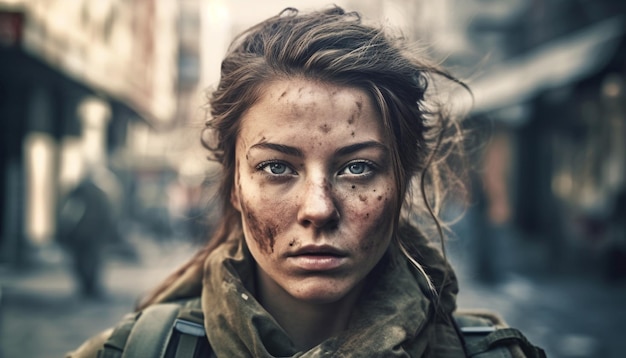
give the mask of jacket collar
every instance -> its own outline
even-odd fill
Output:
[[[430,317],[433,309],[428,288],[424,286],[423,280],[417,279],[421,274],[410,266],[407,260],[391,260],[392,252],[382,261],[368,280],[363,296],[357,301],[347,331],[340,335],[329,339],[307,352],[298,352],[286,333],[254,298],[251,282],[245,282],[242,277],[253,277],[254,264],[242,238],[235,238],[222,245],[209,256],[205,264],[202,300],[206,329],[212,346],[218,356],[285,357],[360,356],[424,356],[436,328]]]

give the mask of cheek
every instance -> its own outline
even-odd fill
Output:
[[[271,205],[256,205],[244,199],[241,205],[242,209],[242,214],[246,222],[247,230],[252,237],[248,239],[254,240],[261,251],[269,254],[274,252],[276,237],[284,231],[287,220],[285,220],[285,215],[287,215],[287,211],[284,206],[276,203],[267,203]],[[250,209],[254,207],[256,210]]]
[[[382,187],[374,189],[367,189],[359,190],[358,186],[353,190],[350,201],[350,205],[345,209],[353,224],[353,228],[359,233],[359,249],[364,252],[378,251],[382,246],[387,247],[393,222],[393,214],[395,210],[394,199],[395,198],[394,191],[391,187]]]

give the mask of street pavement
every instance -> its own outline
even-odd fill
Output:
[[[61,253],[49,249],[41,264],[26,272],[0,269],[0,358],[27,357],[34,358],[63,357],[64,353],[76,347],[87,338],[117,323],[123,315],[131,310],[138,296],[147,291],[192,254],[193,246],[170,241],[158,244],[146,239],[135,243],[140,250],[138,260],[114,260],[107,265],[106,280],[107,296],[101,300],[83,300],[78,297],[64,257]],[[536,275],[507,274],[496,284],[484,284],[472,277],[464,262],[455,263],[461,281],[460,308],[484,308],[498,311],[509,324],[521,329],[532,342],[545,348],[549,357],[561,358],[580,357],[616,358],[626,356],[626,331],[623,327],[626,317],[624,305],[626,294],[626,283],[611,283],[589,276],[557,276],[543,277]]]
[[[549,357],[560,358],[618,358],[626,356],[626,329],[622,326],[626,319],[626,287],[624,283],[614,284],[592,277],[565,277],[561,276],[535,277],[527,277],[519,275],[508,275],[497,284],[486,285],[475,280],[462,280],[458,304],[461,308],[485,308],[498,311],[509,325],[520,329],[530,341],[544,349]]]
[[[64,357],[65,353],[79,346],[83,341],[107,328],[114,326],[124,315],[132,310],[138,298],[163,279],[179,265],[191,256],[194,250],[189,243],[164,242],[158,243],[144,239],[134,243],[139,253],[137,260],[110,259],[106,267],[105,280],[106,293],[103,298],[95,300],[83,299],[79,296],[69,268],[68,260],[63,253],[52,248],[48,249],[40,263],[35,267],[25,272],[6,269],[0,271],[0,354],[0,358],[33,358]]]

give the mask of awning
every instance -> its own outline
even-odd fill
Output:
[[[602,70],[614,56],[618,48],[620,40],[624,33],[625,20],[622,14],[590,26],[564,38],[551,41],[522,56],[512,59],[486,71],[484,75],[469,83],[474,95],[474,103],[471,114],[479,114],[502,109],[524,103],[541,93],[547,90],[561,87],[588,77]]]

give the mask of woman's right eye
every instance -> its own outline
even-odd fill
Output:
[[[285,164],[280,162],[268,162],[270,163],[266,163],[259,166],[259,169],[264,171],[267,173],[274,175],[288,175],[295,174],[295,172]]]

